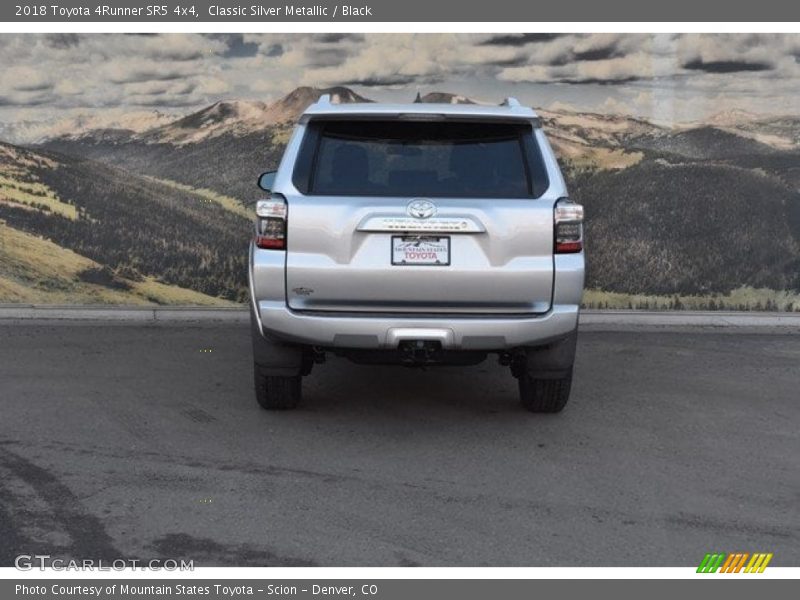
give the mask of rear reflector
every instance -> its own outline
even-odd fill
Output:
[[[266,236],[256,235],[255,242],[256,246],[262,249],[285,249],[285,239],[274,238]]]
[[[574,253],[581,252],[583,248],[583,206],[564,198],[559,200],[556,204],[554,210],[554,223],[555,253]]]
[[[557,243],[556,253],[575,253],[579,252],[583,249],[583,245],[581,241],[571,242],[563,241]]]

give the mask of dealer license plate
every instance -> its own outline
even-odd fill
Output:
[[[392,265],[418,265],[445,266],[450,264],[450,237],[417,236],[392,236]]]

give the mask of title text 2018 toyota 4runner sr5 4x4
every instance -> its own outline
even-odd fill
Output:
[[[427,104],[336,104],[324,95],[302,115],[277,171],[263,174],[258,182],[269,198],[257,201],[255,233],[250,249],[249,276],[256,398],[265,409],[295,408],[301,396],[301,379],[330,352],[360,363],[420,365],[475,365],[494,352],[518,380],[522,405],[533,412],[558,412],[566,405],[570,392],[584,274],[582,206],[570,201],[556,160],[534,111],[509,98],[500,106]]]

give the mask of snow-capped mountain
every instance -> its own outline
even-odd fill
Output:
[[[192,144],[210,138],[228,134],[239,137],[263,130],[267,127],[296,121],[309,105],[317,101],[322,94],[330,94],[333,102],[341,103],[370,102],[347,87],[318,88],[300,87],[272,103],[249,100],[236,100],[216,102],[210,106],[169,123],[142,133],[136,138],[153,143]]]

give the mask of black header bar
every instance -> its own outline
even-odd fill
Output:
[[[195,22],[234,22],[249,23],[284,22],[487,22],[751,22],[777,22],[786,23],[800,21],[800,4],[781,0],[760,0],[756,3],[739,0],[671,0],[667,2],[644,2],[640,0],[565,0],[529,2],[522,0],[453,0],[433,2],[429,0],[355,0],[351,3],[332,2],[324,0],[313,2],[291,2],[239,0],[41,0],[32,2],[19,1],[0,4],[0,19],[4,22],[136,22],[140,23]]]

